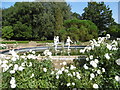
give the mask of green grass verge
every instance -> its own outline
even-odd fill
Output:
[[[1,41],[0,43],[3,44],[10,44],[23,43],[29,43],[31,41]],[[44,41],[35,41],[33,42],[40,43],[53,43],[53,40],[48,40]]]
[[[1,42],[0,43],[3,44],[10,44],[23,43],[29,43],[29,41],[3,41]]]
[[[53,40],[47,40],[45,41],[36,41],[36,43],[53,43]]]

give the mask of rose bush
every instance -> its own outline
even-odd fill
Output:
[[[120,57],[120,48],[118,47],[119,45],[117,44],[120,44],[116,41],[115,40],[107,42],[110,37],[109,33],[106,37],[99,37],[98,40],[93,39],[93,40],[89,41],[91,42],[90,46],[88,46],[82,50],[84,52],[81,52],[86,54],[86,58],[84,62],[82,61],[84,60],[77,61],[76,63],[77,67],[81,69],[83,73],[84,72],[90,72],[88,76],[90,76],[86,79],[89,79],[92,83],[96,83],[96,84],[92,86],[95,87],[95,86],[101,88],[120,88],[120,79],[119,81],[120,73],[120,68],[119,64],[115,63],[120,61],[118,61]],[[80,66],[82,67],[79,67]]]
[[[2,78],[2,88],[9,88],[7,87],[14,88],[49,88],[47,87],[51,88],[55,88],[53,76],[49,73],[51,73],[53,69],[53,66],[51,60],[46,60],[38,61],[34,51],[30,51],[28,55],[28,53],[21,56],[18,56],[13,50],[11,51],[10,51],[12,55],[12,57],[4,57],[6,56],[2,55],[1,59],[5,59],[6,60],[2,60],[1,66],[3,71]]]
[[[119,89],[120,87],[120,51],[119,44],[118,42],[114,40],[113,41],[107,40],[110,38],[110,34],[105,37],[99,37],[97,41],[94,39],[90,41],[90,45],[79,51],[84,54],[85,54],[85,56],[81,58],[75,59],[73,63],[67,64],[66,62],[60,63],[61,67],[60,69],[53,67],[52,58],[52,53],[48,50],[44,51],[43,53],[46,57],[39,61],[38,58],[41,55],[36,55],[36,52],[31,50],[29,52],[22,54],[24,55],[19,55],[13,50],[10,51],[11,56],[1,55],[0,58],[1,56],[0,64],[2,68],[2,88],[60,88],[87,88],[115,88]]]

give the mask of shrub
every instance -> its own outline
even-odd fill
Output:
[[[120,68],[118,64],[116,63],[118,58],[120,58],[120,52],[119,50],[117,41],[113,40],[114,41],[108,42],[106,39],[106,37],[99,37],[97,42],[95,39],[94,39],[90,41],[91,43],[91,47],[87,47],[84,49],[80,51],[86,54],[86,60],[85,58],[84,63],[81,59],[78,63],[78,61],[76,61],[77,68],[78,66],[82,71],[83,72],[85,73],[83,74],[88,74],[89,77],[88,78],[92,83],[96,83],[97,84],[99,88],[120,88]],[[116,78],[117,77],[119,78]]]
[[[13,35],[13,30],[12,26],[4,26],[2,29],[2,38],[8,39],[12,39],[11,38],[14,34]]]
[[[119,24],[117,25],[113,25],[109,27],[109,31],[108,31],[112,36],[116,37],[120,37],[120,25]]]
[[[14,29],[13,27],[14,31],[14,39],[17,40],[26,40],[31,38],[32,36],[32,27],[29,26],[25,24],[22,24],[22,23],[18,21],[15,25],[14,23]]]
[[[70,36],[73,40],[78,41],[80,40],[83,41],[89,40],[97,37],[98,35],[98,30],[96,25],[90,21],[88,20],[80,20],[75,19],[71,20],[67,20],[64,22],[64,26],[65,28],[64,32],[65,32],[67,33],[62,33],[61,36],[62,37],[63,36],[67,36],[65,37]],[[63,32],[63,30],[61,31]]]

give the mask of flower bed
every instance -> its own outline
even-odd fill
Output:
[[[40,62],[36,59],[41,55],[36,55],[36,52],[31,50],[23,55],[17,55],[13,50],[9,52],[13,55],[10,57],[6,57],[5,55],[1,55],[1,59],[0,64],[2,68],[3,73],[2,76],[2,87],[5,88],[60,88],[109,88],[114,88],[119,89],[120,87],[120,48],[119,50],[118,45],[117,41],[113,40],[114,41],[109,42],[106,40],[110,37],[105,37],[101,38],[98,38],[98,42],[94,39],[90,41],[91,43],[91,47],[87,47],[83,49],[80,50],[80,52],[85,54],[88,57],[82,59],[78,58],[79,59],[75,59],[73,63],[67,63],[64,61],[60,63],[61,67],[60,69],[53,67],[52,58],[51,60],[52,53],[48,50],[44,51],[45,57]]]
[[[0,44],[0,50],[5,49],[8,47],[4,44]]]

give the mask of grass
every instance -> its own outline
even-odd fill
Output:
[[[31,41],[1,41],[0,43],[3,44],[10,44],[23,43],[29,43]],[[53,40],[48,40],[44,41],[35,41],[33,42],[40,43],[53,43]]]
[[[29,41],[1,41],[0,43],[3,44],[10,44],[23,43],[29,43]]]
[[[45,41],[36,41],[36,43],[53,43],[53,40],[47,40]]]

